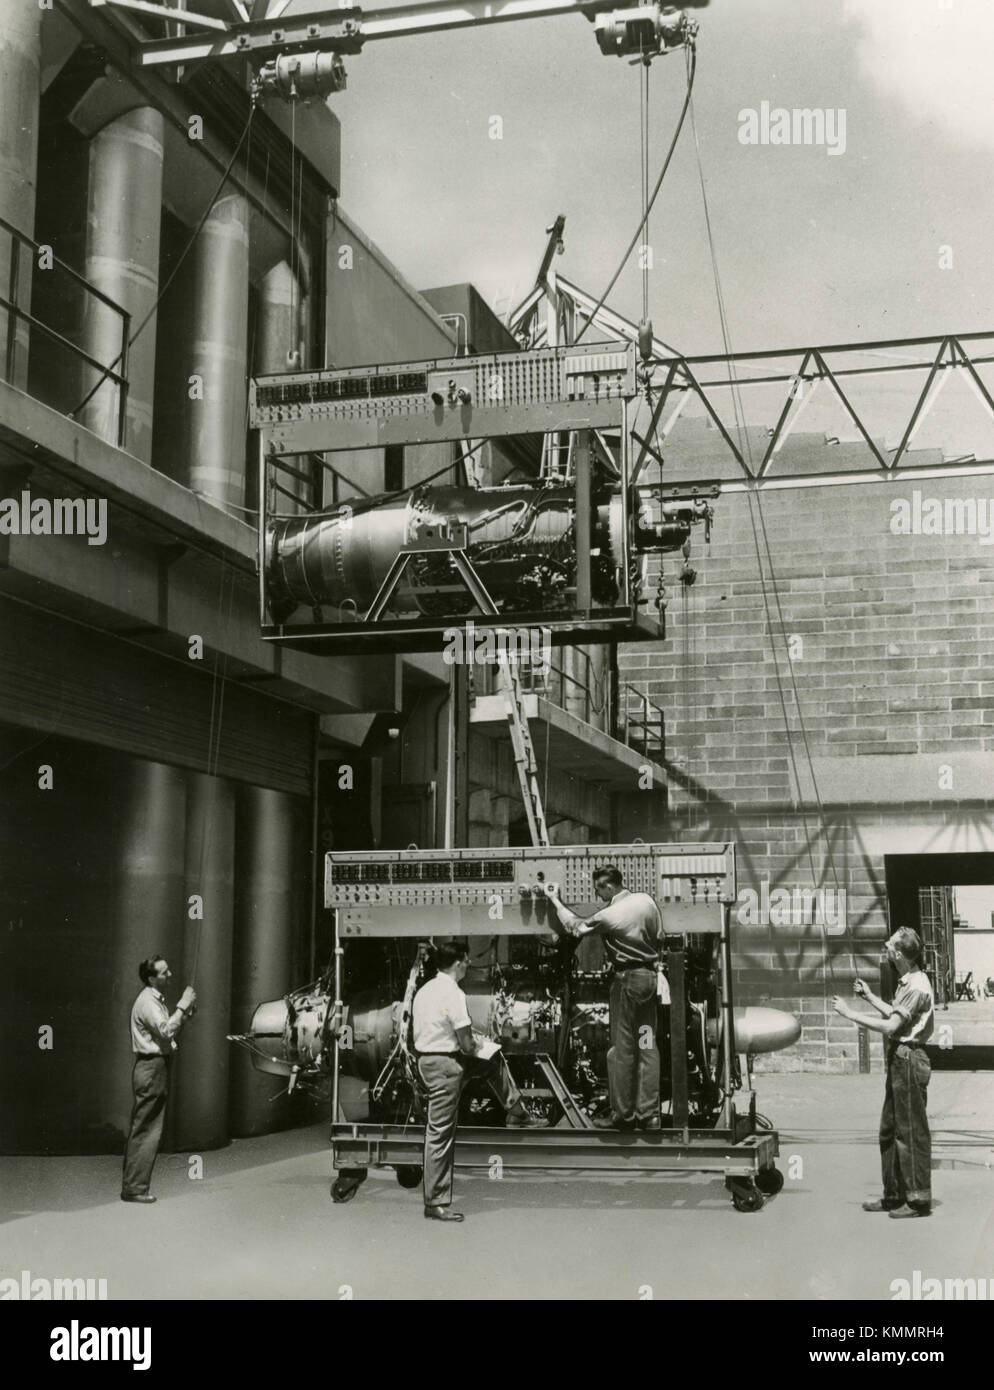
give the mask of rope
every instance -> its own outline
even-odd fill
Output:
[[[781,600],[760,495],[749,488],[746,493],[768,628],[772,635],[773,625],[770,604],[770,588],[773,593],[780,632],[784,645],[793,697],[825,847],[825,859],[838,895],[840,887],[823,804],[817,784],[803,710],[787,636]],[[727,315],[718,266],[694,110],[691,102],[691,124],[717,305],[726,357],[731,358],[732,352]],[[798,792],[798,809],[802,820],[813,883],[818,882],[808,821],[803,804],[803,797],[781,673],[779,652],[774,644],[774,671],[791,766]],[[734,363],[728,361],[732,386],[731,393],[738,437],[744,442],[750,465],[753,461],[751,443],[744,421]],[[827,948],[827,936],[822,925],[822,955],[827,974],[834,981],[834,966]],[[763,564],[763,549],[769,572],[769,587]],[[850,956],[854,971],[855,966],[850,937]],[[760,546],[760,530],[764,548]]]
[[[696,47],[690,43],[687,55],[687,87],[682,109],[661,170],[645,211],[632,238],[627,247],[615,272],[599,301],[574,339],[574,345],[579,343],[595,318],[603,307],[628,261],[629,256],[637,243],[663,183],[678,142],[690,104],[696,70]]]
[[[208,201],[200,220],[188,240],[175,265],[162,286],[151,308],[128,340],[128,348],[130,349],[155,315],[162,300],[170,287],[203,228],[229,176],[243,144],[249,135],[255,110],[253,105],[241,134],[218,184]],[[111,372],[119,365],[124,355],[122,350],[114,360],[102,370],[101,375],[88,393],[72,411],[68,412],[68,418],[74,418],[92,398]]]

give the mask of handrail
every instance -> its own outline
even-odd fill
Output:
[[[621,740],[647,757],[651,752],[662,756],[665,751],[665,720],[664,711],[642,691],[629,683],[624,683],[619,699],[619,713],[622,722]],[[632,695],[641,707],[642,720],[631,718]],[[633,741],[633,732],[636,728],[642,730],[642,738],[637,742]],[[650,709],[654,716],[650,717]],[[650,742],[654,745],[651,749]]]
[[[116,440],[118,448],[123,448],[126,441],[127,409],[129,382],[127,375],[131,317],[130,313],[58,257],[52,256],[52,265],[69,276],[70,280],[121,317],[121,350],[109,367],[18,303],[18,295],[21,276],[21,252],[22,244],[38,254],[42,244],[0,216],[0,231],[10,236],[10,260],[7,295],[0,294],[0,310],[7,312],[6,341],[2,361],[2,378],[13,384],[17,349],[17,323],[23,321],[91,368],[101,373],[100,381],[109,380],[118,387],[118,399]],[[113,370],[118,362],[121,370]]]
[[[127,312],[109,296],[91,283],[71,266],[52,253],[53,264],[66,273],[80,286],[112,308],[123,315]],[[36,252],[41,249],[41,244],[2,217],[0,217],[0,229],[7,232],[32,248]]]

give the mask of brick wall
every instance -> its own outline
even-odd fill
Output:
[[[974,476],[766,492],[752,507],[744,493],[721,496],[709,555],[695,538],[696,584],[687,591],[677,582],[680,561],[664,560],[669,640],[657,649],[627,648],[619,655],[622,677],[643,689],[665,709],[670,793],[668,839],[734,838],[739,844],[739,889],[845,888],[847,923],[840,936],[797,920],[736,925],[734,960],[739,1002],[763,1002],[800,1012],[804,1031],[799,1047],[764,1060],[766,1068],[845,1071],[857,1068],[856,1030],[830,1012],[833,993],[846,992],[856,969],[875,979],[880,943],[887,930],[884,856],[865,847],[866,827],[899,827],[906,853],[925,853],[951,819],[986,833],[994,803],[994,720],[994,550],[976,535],[895,535],[891,503],[898,498],[984,498],[994,514],[994,477]],[[690,422],[680,450],[667,453],[666,482],[734,475],[717,460],[716,432]],[[853,450],[802,436],[785,452],[786,472],[844,467]],[[753,526],[759,536],[767,594],[765,602]]]

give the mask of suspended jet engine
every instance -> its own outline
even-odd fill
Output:
[[[271,612],[281,621],[301,605],[360,615],[369,609],[404,547],[454,537],[463,528],[466,558],[500,613],[556,611],[566,607],[566,591],[576,586],[576,490],[565,487],[503,487],[484,489],[422,486],[402,495],[386,495],[343,506],[333,512],[273,520],[267,533],[267,581]],[[426,548],[410,557],[402,581],[389,602],[392,615],[457,616],[477,611],[475,596],[464,582],[450,550]],[[591,596],[595,605],[611,606],[618,601],[622,579],[624,519],[621,492],[602,491],[593,496],[591,512]],[[663,502],[658,524],[641,518],[635,536],[639,553],[675,551],[689,539],[694,522],[707,519],[705,502]]]

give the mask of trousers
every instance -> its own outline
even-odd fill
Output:
[[[122,1187],[122,1193],[129,1195],[143,1195],[148,1193],[153,1169],[162,1136],[166,1104],[168,1096],[171,1059],[157,1055],[156,1057],[136,1057],[132,1077],[134,1100],[124,1157]]]
[[[926,1110],[928,1085],[931,1073],[931,1063],[923,1047],[899,1044],[888,1051],[885,1094],[879,1133],[884,1200],[889,1203],[931,1203],[931,1140]]]
[[[638,967],[615,973],[610,987],[609,1046],[607,1057],[609,1102],[615,1119],[622,1122],[645,1120],[658,1115],[660,1108],[660,1064],[657,1036],[657,983],[655,970]]]
[[[455,1146],[460,1098],[465,1081],[472,1076],[482,1077],[506,1111],[520,1104],[520,1094],[501,1055],[482,1061],[463,1054],[421,1056],[418,1061],[419,1072],[428,1092],[428,1107],[424,1146],[423,1188],[425,1207],[451,1205]]]

